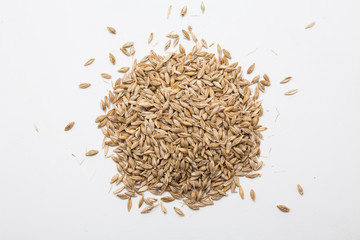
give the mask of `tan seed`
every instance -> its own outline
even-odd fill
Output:
[[[151,32],[148,39],[148,44],[150,44],[152,42],[153,38],[153,32]]]
[[[116,30],[112,27],[108,26],[107,28],[110,33],[115,34],[116,34]]]
[[[125,48],[125,49],[133,46],[134,44],[134,42],[130,41],[128,42],[127,42],[121,47],[124,48]]]
[[[34,124],[34,129],[35,129],[38,134],[39,132],[39,131],[38,127]]]
[[[252,80],[251,83],[251,84],[255,84],[258,83],[259,79],[260,79],[260,75],[255,76]]]
[[[171,45],[171,40],[168,40],[164,47],[165,52],[167,50],[168,50]]]
[[[128,198],[127,207],[129,213],[132,207],[132,202],[131,198]]]
[[[168,19],[171,13],[172,7],[172,5],[170,5],[167,12],[167,19]]]
[[[303,195],[304,193],[302,186],[299,184],[297,186],[298,191],[300,195]]]
[[[72,129],[75,123],[74,121],[73,121],[69,123],[65,126],[64,131],[68,131]]]
[[[119,178],[119,174],[118,173],[116,174],[111,178],[110,183],[111,184],[115,183],[118,179]]]
[[[188,40],[190,40],[190,36],[188,32],[186,30],[182,29],[183,36]]]
[[[88,156],[93,156],[99,153],[98,152],[97,150],[90,150],[88,151],[87,151],[85,155]]]
[[[277,205],[278,209],[279,209],[283,212],[288,212],[291,210],[289,208],[284,205]]]
[[[153,209],[159,205],[160,204],[155,204],[157,205],[148,206],[144,208],[141,212],[141,214],[148,213]]]
[[[253,63],[247,70],[247,74],[251,74],[253,71],[255,67],[255,63]]]
[[[116,61],[116,60],[113,54],[111,53],[109,53],[109,59],[112,64],[115,65]]]
[[[113,194],[118,194],[124,190],[125,186],[121,186],[123,187],[120,187],[113,192]]]
[[[226,58],[231,59],[231,54],[225,49],[223,49],[223,53]]]
[[[174,208],[175,212],[179,215],[181,216],[185,216],[185,215],[179,208],[175,207]]]
[[[280,80],[280,84],[284,84],[289,82],[292,78],[290,75],[289,77],[287,77],[281,81]]]
[[[187,6],[184,6],[181,11],[181,16],[184,17],[186,15],[187,11]]]
[[[129,52],[126,48],[120,48],[121,51],[127,56],[131,56]]]
[[[190,32],[192,39],[196,44],[198,41],[197,37],[196,36],[193,32]]]
[[[267,74],[264,74],[263,77],[265,80],[265,81],[270,82],[270,79]]]
[[[205,9],[205,7],[204,2],[201,2],[201,10],[204,15]]]
[[[128,72],[130,68],[128,67],[123,67],[119,69],[118,72],[123,73],[124,73]]]
[[[173,197],[169,196],[164,196],[166,197],[162,197],[161,200],[161,201],[166,202],[170,202],[175,200]]]
[[[254,190],[252,188],[250,191],[250,195],[252,200],[255,201],[255,196],[256,198]]]
[[[242,187],[240,184],[239,189],[239,194],[242,199],[244,199],[244,192]]]
[[[179,38],[176,38],[173,43],[173,47],[176,47],[179,42]]]
[[[288,91],[283,94],[287,95],[293,95],[297,93],[298,91],[298,89],[295,89]]]
[[[143,194],[139,201],[138,206],[139,208],[143,205],[144,201],[144,197]]]
[[[305,29],[308,29],[314,26],[315,25],[315,21],[312,22],[307,25],[306,25]]]
[[[92,58],[88,60],[84,65],[85,66],[87,66],[91,64],[95,61],[95,58]]]
[[[167,210],[164,204],[162,203],[164,202],[160,202],[160,205],[161,209],[165,215],[167,212]]]
[[[101,73],[101,76],[106,79],[111,79],[112,77],[112,76],[106,73]]]
[[[85,89],[91,86],[91,84],[89,83],[81,83],[80,85],[79,83],[79,88],[84,89]]]

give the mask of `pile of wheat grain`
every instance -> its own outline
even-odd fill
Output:
[[[95,119],[106,138],[104,145],[106,153],[111,146],[115,155],[111,158],[116,162],[118,173],[110,182],[125,185],[116,191],[119,197],[130,200],[148,190],[154,195],[161,195],[166,192],[176,199],[181,199],[193,210],[210,204],[226,195],[230,188],[234,193],[237,186],[242,193],[239,177],[255,178],[261,175],[253,172],[259,170],[263,163],[259,162],[261,131],[267,129],[258,124],[260,116],[264,113],[261,104],[258,100],[259,91],[270,85],[270,81],[266,74],[261,82],[259,74],[251,82],[243,78],[243,69],[236,63],[228,63],[231,58],[230,53],[218,45],[218,56],[203,49],[203,45],[196,44],[188,54],[180,44],[178,53],[171,53],[165,56],[158,55],[153,51],[139,62],[135,61],[130,71],[116,81],[113,88],[105,98],[102,107],[106,114]],[[253,64],[246,72],[250,75],[254,69]],[[256,84],[255,89],[251,89],[252,84]],[[120,194],[126,188],[126,194]]]

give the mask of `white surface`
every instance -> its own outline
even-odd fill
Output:
[[[360,239],[360,212],[358,204],[360,200],[358,139],[360,117],[359,113],[360,61],[359,1],[252,1],[205,1],[206,11],[203,16],[200,12],[200,1],[82,1],[0,0],[0,81],[1,125],[0,210],[0,239],[249,239]],[[150,214],[142,216],[135,205],[129,214],[126,209],[126,202],[108,194],[109,180],[115,172],[115,164],[109,159],[104,159],[102,152],[95,157],[87,158],[82,166],[71,154],[75,154],[82,160],[86,147],[100,149],[102,135],[93,121],[100,114],[99,101],[110,87],[98,76],[103,71],[117,76],[116,70],[122,66],[130,66],[132,61],[120,53],[119,47],[129,39],[136,43],[136,56],[139,60],[152,49],[146,44],[149,33],[154,32],[153,44],[159,41],[156,50],[161,52],[166,41],[164,35],[173,30],[177,33],[190,23],[200,40],[203,36],[209,44],[215,41],[230,51],[235,61],[246,67],[256,61],[256,72],[270,74],[273,84],[262,97],[266,112],[261,122],[269,128],[262,144],[265,165],[261,172],[263,176],[256,180],[241,179],[247,198],[242,200],[235,194],[216,202],[214,206],[204,208],[195,212],[183,206],[186,217],[181,218],[174,213],[169,204],[167,216],[156,209]],[[108,52],[113,52],[119,61],[114,68],[108,61]],[[292,209],[288,215],[276,209],[276,204],[285,204]],[[300,89],[298,94],[289,98],[282,93],[294,88]],[[180,8],[188,4],[188,15],[184,18],[179,17]],[[64,133],[63,128],[70,121],[76,122],[73,130]],[[257,195],[256,204],[249,199],[249,191],[253,187]],[[91,82],[92,86],[85,90],[77,89],[80,82]],[[289,75],[294,77],[290,83],[281,86],[278,82]],[[108,25],[115,27],[119,33],[114,36],[105,30]],[[94,64],[85,68],[82,64],[91,57],[96,57]],[[305,194],[302,198],[295,189],[298,183],[302,184]],[[307,31],[303,29],[310,21],[316,21],[316,25]],[[171,17],[166,21],[166,15],[169,4],[173,5]],[[275,124],[276,106],[281,114]],[[41,132],[36,133],[33,127],[34,122]],[[245,54],[257,48],[256,52],[248,56]],[[190,17],[199,13],[201,17]]]

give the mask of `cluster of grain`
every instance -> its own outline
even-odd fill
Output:
[[[104,146],[107,149],[112,146],[114,154],[112,158],[115,162],[128,196],[142,195],[146,190],[155,195],[161,195],[166,192],[176,199],[181,199],[193,210],[210,204],[226,195],[229,189],[241,188],[237,177],[255,178],[261,175],[256,173],[263,165],[259,160],[261,131],[267,129],[258,124],[263,111],[259,98],[259,89],[264,92],[264,86],[270,86],[270,80],[266,75],[260,82],[260,77],[250,82],[244,78],[242,69],[236,62],[230,64],[231,54],[218,45],[218,56],[203,49],[203,45],[197,44],[187,54],[180,44],[178,53],[171,53],[165,56],[158,55],[153,51],[139,62],[135,61],[130,71],[116,81],[103,104],[104,114],[95,119],[106,138]],[[254,70],[254,66],[250,66],[249,74]]]

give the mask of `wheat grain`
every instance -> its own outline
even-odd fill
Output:
[[[148,213],[153,209],[159,205],[160,204],[155,204],[157,205],[148,206],[144,208],[141,212],[141,214]]]
[[[130,55],[129,51],[125,48],[120,48],[120,49],[126,56],[130,56]]]
[[[242,199],[244,199],[244,192],[242,187],[240,184],[239,189],[239,194]]]
[[[106,73],[101,73],[101,76],[106,79],[111,79],[112,77],[112,76]]]
[[[132,207],[132,201],[130,196],[128,199],[127,206],[127,207],[129,213]]]
[[[256,195],[255,196],[255,192],[252,188],[250,191],[250,195],[252,200],[255,201]]]
[[[188,32],[186,30],[182,29],[183,36],[188,40],[190,40],[190,36]]]
[[[171,45],[171,40],[168,40],[164,47],[164,51],[168,50]]]
[[[118,72],[123,73],[124,73],[128,72],[130,68],[128,67],[123,67],[119,69]]]
[[[205,10],[205,7],[204,2],[201,2],[201,6],[200,7],[203,14],[204,14]]]
[[[306,29],[312,28],[315,24],[315,21],[312,22],[305,26],[305,30]]]
[[[65,126],[64,131],[68,131],[72,129],[75,123],[74,121],[73,121],[69,123]]]
[[[184,17],[186,15],[187,11],[187,6],[184,6],[181,10],[181,16]]]
[[[170,5],[167,12],[167,20],[169,17],[172,9],[172,5]]]
[[[167,212],[167,210],[164,204],[162,203],[164,202],[160,202],[160,205],[161,209],[165,215]]]
[[[185,216],[185,215],[179,208],[175,207],[174,208],[175,212],[179,215],[181,216]]]
[[[84,65],[85,66],[87,66],[93,63],[95,60],[96,59],[92,58],[88,60]]]
[[[148,44],[150,44],[152,42],[153,38],[153,32],[151,32],[148,38]]]
[[[126,48],[125,49],[133,46],[134,44],[134,42],[130,41],[128,42],[127,42],[124,44],[123,44],[122,48]]]
[[[290,75],[289,77],[287,77],[281,81],[280,80],[280,84],[284,84],[289,82],[292,78]]]
[[[81,83],[80,85],[79,83],[79,88],[84,89],[85,89],[91,86],[91,84],[89,83]]]
[[[250,66],[247,70],[247,74],[251,74],[253,71],[255,67],[255,63],[254,63],[251,65]]]
[[[96,150],[91,150],[87,151],[85,155],[88,156],[93,156],[97,154],[99,152]]]
[[[297,93],[298,91],[298,89],[295,89],[288,91],[283,94],[287,95],[293,95]]]
[[[283,212],[288,212],[291,210],[289,208],[284,205],[277,205],[278,209],[282,211]]]
[[[302,186],[299,184],[297,186],[298,191],[300,195],[303,195],[304,193]]]
[[[113,54],[111,53],[109,53],[109,59],[112,64],[115,65],[116,61],[116,60]]]
[[[110,33],[115,34],[116,34],[116,30],[112,27],[108,26],[107,28]]]
[[[37,125],[33,124],[35,125],[33,125],[35,130],[36,130],[37,133],[39,133],[39,129],[38,129]]]
[[[118,173],[116,174],[111,178],[110,183],[111,184],[115,183],[119,178],[119,174]]]

